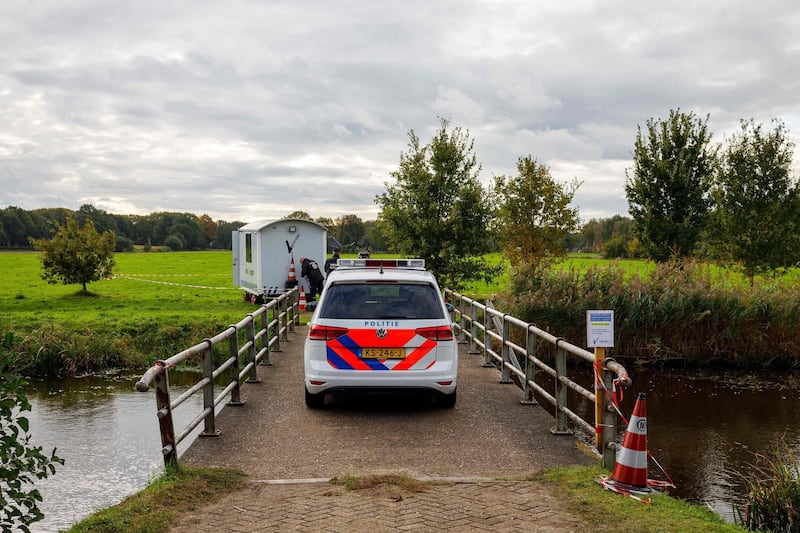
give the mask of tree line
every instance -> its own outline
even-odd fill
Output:
[[[130,251],[135,245],[173,248],[177,250],[190,249],[231,249],[231,232],[246,224],[241,221],[212,220],[208,215],[197,216],[191,213],[157,212],[142,216],[113,214],[86,204],[76,211],[65,208],[43,208],[28,211],[12,205],[0,210],[0,248],[31,248],[30,239],[52,238],[58,226],[63,226],[70,217],[83,224],[90,219],[99,233],[111,230],[117,237],[115,252]],[[569,235],[564,242],[568,250],[600,253],[608,257],[631,257],[626,246],[632,235],[632,218],[614,214],[611,218],[593,218],[582,225],[578,231]],[[364,220],[354,213],[335,217],[314,217],[303,210],[287,214],[285,218],[300,218],[323,224],[344,252],[356,252],[365,248],[374,251],[389,252],[386,238],[376,220]],[[613,247],[607,247],[612,241],[618,244]]]
[[[800,186],[791,172],[794,147],[782,122],[776,119],[768,126],[743,119],[740,131],[718,144],[713,144],[706,117],[671,109],[666,119],[651,118],[637,128],[632,167],[626,171],[625,189],[630,217],[617,215],[580,224],[577,211],[569,205],[581,182],[560,183],[553,179],[547,166],[530,155],[518,157],[516,176],[496,176],[488,188],[479,181],[480,167],[469,132],[440,119],[440,130],[424,145],[412,129],[408,134],[408,151],[401,153],[398,168],[390,175],[394,180],[375,200],[381,209],[377,220],[364,221],[355,214],[315,218],[302,210],[286,216],[313,220],[327,227],[333,243],[345,252],[364,249],[421,255],[449,281],[477,279],[491,274],[476,256],[499,249],[512,264],[538,264],[569,251],[601,252],[605,257],[633,257],[662,261],[690,256],[739,265],[751,280],[755,274],[774,273],[800,261]],[[185,213],[158,212],[144,215],[114,215],[85,204],[75,212],[62,208],[27,211],[13,206],[0,210],[0,247],[27,247],[33,239],[50,238],[70,217],[80,223],[92,221],[97,232],[113,231],[117,237],[116,251],[132,250],[134,246],[163,246],[172,250],[231,249],[231,232],[244,224]]]
[[[135,245],[147,247],[165,247],[174,250],[231,249],[231,232],[245,223],[237,221],[214,220],[207,214],[199,216],[191,213],[157,212],[146,215],[130,215],[109,213],[86,203],[76,211],[65,208],[44,208],[27,211],[15,206],[10,206],[0,210],[0,247],[22,248],[31,246],[31,239],[49,239],[71,219],[82,226],[90,220],[98,233],[113,232],[116,236],[116,251],[132,251]]]

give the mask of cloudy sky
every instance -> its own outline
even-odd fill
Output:
[[[583,182],[574,200],[583,220],[628,213],[623,187],[637,130],[650,118],[667,118],[670,108],[710,116],[709,128],[717,142],[738,129],[742,117],[766,124],[780,117],[797,143],[800,122],[800,3],[789,0],[680,2],[576,1],[430,0],[380,1],[226,0],[2,0],[0,6],[0,206],[77,208],[86,203],[116,214],[145,214],[155,211],[186,211],[226,220],[275,219],[297,210],[332,218],[353,212],[365,220],[376,218],[375,196],[385,189],[413,130],[427,144],[443,119],[470,131],[486,185],[494,175],[515,175],[517,157],[530,155],[547,164],[556,180]]]

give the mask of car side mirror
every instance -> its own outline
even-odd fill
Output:
[[[446,303],[446,307],[448,312],[451,313],[455,311],[455,307],[451,304],[450,303]]]

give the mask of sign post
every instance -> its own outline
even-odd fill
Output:
[[[594,349],[595,400],[595,441],[598,452],[603,453],[602,423],[604,418],[605,395],[603,378],[604,372],[605,349],[614,346],[614,310],[588,310],[586,314],[587,320],[587,346]]]

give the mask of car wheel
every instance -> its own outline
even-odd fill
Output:
[[[452,408],[455,406],[457,398],[457,390],[454,390],[451,394],[447,394],[439,393],[437,400],[437,406],[444,408]]]
[[[324,407],[325,393],[310,393],[306,388],[305,393],[305,402],[307,407],[313,409],[318,409]]]

